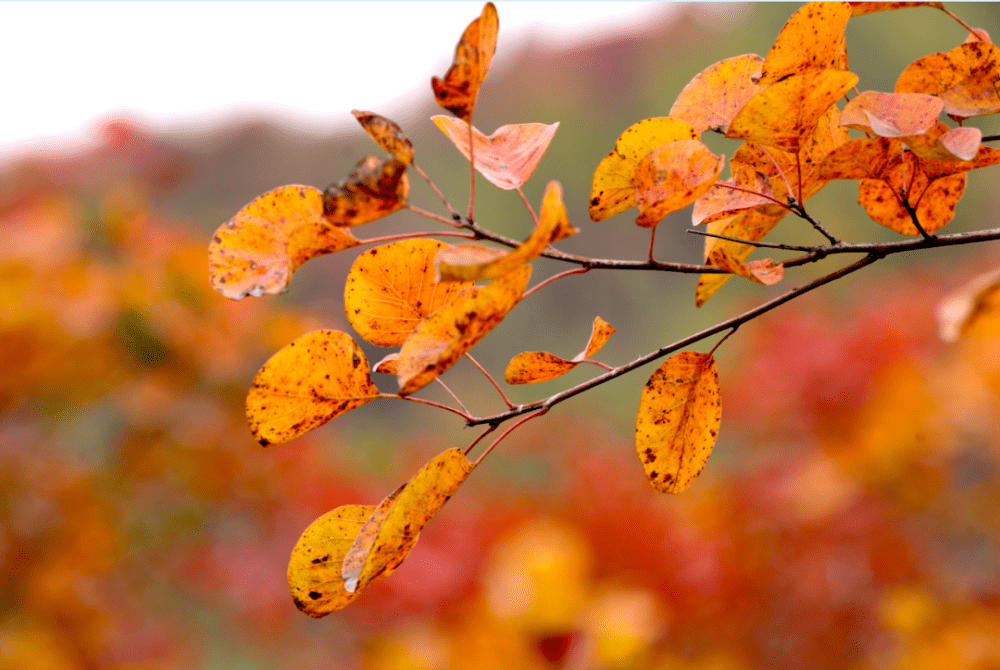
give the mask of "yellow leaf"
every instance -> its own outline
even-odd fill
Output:
[[[844,2],[809,2],[789,18],[766,57],[762,66],[761,75],[757,83],[761,85],[775,84],[791,76],[817,70],[838,69],[841,57],[841,44],[851,12],[850,4]]]
[[[580,361],[590,358],[601,349],[608,340],[616,331],[614,327],[598,316],[595,320],[592,326],[592,332],[584,351],[577,355],[573,360]]]
[[[570,224],[563,200],[563,191],[561,185],[558,181],[552,180],[547,185],[543,198],[539,216],[540,227],[544,228],[553,227],[554,231],[551,242],[556,242],[576,234],[578,230]]]
[[[754,94],[763,89],[754,83],[754,77],[759,75],[764,59],[755,54],[744,54],[717,62],[696,75],[684,88],[678,96],[669,113],[669,117],[687,122],[700,134],[710,129],[725,131],[738,112]]]
[[[546,352],[523,352],[515,356],[508,365],[505,372],[505,380],[511,384],[530,384],[544,382],[558,377],[568,372],[600,350],[616,329],[599,317],[596,317],[592,329],[592,333],[584,350],[572,359],[568,361]]]
[[[947,296],[940,302],[936,311],[941,339],[947,342],[954,342],[963,337],[975,334],[980,334],[993,337],[1000,333],[1000,270],[992,270],[977,277]]]
[[[531,273],[531,266],[523,265],[485,286],[475,286],[464,289],[450,302],[417,326],[403,344],[398,365],[400,389],[400,395],[408,395],[424,387],[449,368],[493,329],[521,299]]]
[[[906,68],[898,79],[895,88],[895,93],[924,93],[940,97],[944,103],[944,111],[954,118],[958,119],[1000,112],[1000,48],[987,41],[972,41],[963,44],[945,53],[932,54],[919,59]]]
[[[733,120],[726,135],[731,138],[742,139],[795,153],[799,151],[807,137],[811,135],[820,119],[834,104],[842,96],[858,82],[858,76],[852,73],[838,70],[821,70],[790,77],[771,86],[751,99]]]
[[[471,282],[438,283],[435,279],[435,256],[450,246],[445,243],[429,239],[413,239],[398,241],[371,249],[358,257],[349,271],[346,283],[344,302],[348,320],[362,338],[378,346],[388,347],[401,345],[418,324],[451,300],[465,287],[472,286]]]
[[[432,121],[442,130],[467,160],[472,154],[476,169],[491,183],[504,190],[513,190],[523,185],[530,178],[553,138],[559,123],[549,125],[538,123],[503,125],[488,137],[476,128],[472,127],[472,152],[470,152],[469,125],[451,117],[440,115],[432,117]]]
[[[336,226],[351,227],[374,221],[406,206],[410,184],[405,173],[406,164],[395,158],[386,160],[370,156],[359,161],[348,177],[328,187],[323,194],[324,215],[327,221]]]
[[[432,87],[439,105],[467,122],[471,119],[481,83],[487,77],[495,51],[499,24],[497,10],[492,2],[486,2],[480,16],[469,24],[457,45],[452,65],[442,79],[432,77]]]
[[[925,133],[935,125],[944,105],[943,101],[936,96],[914,93],[884,93],[873,91],[864,91],[852,99],[841,112],[841,125],[850,127],[884,137],[899,137]]]
[[[724,246],[718,245],[711,250],[709,257],[710,264],[731,273],[760,284],[769,286],[781,281],[784,269],[782,263],[775,263],[772,259],[767,259],[745,263],[728,248]]]
[[[750,241],[758,241],[764,238],[786,214],[787,210],[775,207],[776,213],[770,213],[760,209],[748,210],[729,219],[724,219],[708,224],[708,232]],[[732,274],[702,274],[696,287],[695,302],[697,307],[703,306],[731,278]],[[711,263],[713,259],[712,253],[718,248],[725,248],[730,255],[742,264],[756,249],[751,245],[715,239],[707,238],[705,256],[707,262]]]
[[[709,354],[686,351],[672,356],[653,373],[642,392],[636,424],[636,441],[637,451],[648,478],[655,488],[663,492],[677,493],[687,488],[701,472],[715,443],[721,420],[721,404],[717,372],[713,357]]]
[[[648,153],[637,165],[635,173],[637,203],[641,215],[635,220],[638,226],[653,227],[668,214],[681,209],[693,202],[710,188],[716,181],[725,165],[725,157],[712,154],[704,144],[697,140],[685,140],[667,144]]]
[[[249,295],[255,296],[284,293],[293,272],[306,260],[361,244],[349,231],[340,229],[327,222],[323,215],[323,194],[314,187],[291,185],[275,189],[260,196],[244,207],[230,220],[217,229],[209,246],[210,283],[223,296],[237,300]]]
[[[315,520],[303,533],[293,549],[288,566],[288,581],[292,596],[297,608],[312,617],[318,618],[345,607],[359,594],[345,591],[342,570],[344,558],[365,522],[375,510],[375,506],[348,505],[339,507]]]
[[[352,110],[352,113],[369,135],[384,149],[404,164],[408,165],[413,162],[414,156],[412,144],[395,122],[372,112]]]
[[[372,549],[383,524],[388,517],[397,500],[407,486],[403,484],[381,501],[357,533],[341,564],[341,577],[344,581],[344,589],[350,593],[360,593],[357,580]],[[416,545],[419,536],[413,533],[404,545],[399,546],[394,560],[386,560],[382,565],[378,577],[388,577],[401,563],[410,550]]]
[[[698,139],[699,133],[687,122],[665,117],[646,119],[630,126],[617,139],[614,150],[601,161],[594,173],[588,214],[593,221],[598,222],[625,211],[636,205],[636,168],[645,155],[666,143]]]
[[[371,379],[365,354],[350,336],[338,331],[322,330],[303,335],[277,352],[263,365],[254,378],[246,400],[246,412],[251,433],[263,446],[286,442],[320,426],[334,418],[381,396]]]
[[[400,565],[416,542],[420,532],[458,489],[475,467],[459,449],[451,449],[431,460],[406,484],[393,494],[395,499],[383,504],[385,518],[377,519],[374,515],[359,533],[359,540],[348,552],[343,563],[343,575],[346,591],[359,593],[374,579],[386,575]],[[368,535],[374,536],[369,545]]]

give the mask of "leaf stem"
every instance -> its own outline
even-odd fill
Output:
[[[521,425],[532,419],[547,413],[549,407],[544,407],[518,420],[493,441],[489,447],[480,455],[474,463],[477,467],[481,461],[495,448],[497,444],[513,431]]]
[[[526,298],[544,286],[566,276],[585,273],[589,271],[591,267],[585,266],[571,270],[570,270],[554,275],[541,282],[524,293],[522,297],[522,300]]]
[[[470,188],[470,195],[468,217],[468,221],[474,221],[474,206],[476,179],[476,174],[474,158],[474,151],[473,132],[472,119],[471,114],[468,120],[469,155],[471,179]]]
[[[451,224],[453,225],[460,224],[461,216],[458,212],[454,210],[450,203],[436,185],[429,177],[415,162],[411,162],[410,166],[424,179],[446,207],[452,219]]]
[[[487,435],[493,432],[498,428],[499,424],[490,424],[466,449],[464,453],[467,456],[476,445]]]
[[[467,352],[464,355],[482,372],[494,387],[498,391],[502,398],[509,408],[514,408],[515,404],[509,399],[503,390],[491,375]]]
[[[432,236],[459,237],[467,239],[475,239],[475,235],[454,231],[423,231],[425,232],[406,233],[366,239],[362,240],[362,244],[374,244],[407,239]]]
[[[815,247],[774,243],[769,243],[761,241],[752,241],[739,238],[722,235],[694,229],[687,229],[687,233],[729,241],[764,248],[769,248],[782,250],[808,252],[812,251]]]
[[[772,196],[745,188],[733,185],[716,182],[712,187],[731,189],[729,190],[739,191],[764,198],[775,204],[791,211],[791,208],[787,202],[783,202]]]
[[[943,7],[936,7],[945,13],[957,22],[971,34],[977,41],[981,41],[979,35],[969,26],[962,20],[957,16],[947,9]]]
[[[406,207],[408,210],[425,217],[459,229],[467,228],[463,224],[450,220],[446,218],[410,204],[407,204]]]
[[[595,365],[604,369],[610,371],[614,369],[613,367],[595,360],[591,359],[584,359],[577,362],[588,363]]]
[[[538,227],[540,224],[539,220],[530,203],[527,199],[520,187],[517,187],[516,190],[528,211],[534,223],[535,227]]]
[[[435,407],[449,411],[462,417],[468,421],[476,419],[471,414],[440,403],[410,396],[403,396],[396,394],[383,394],[379,397],[405,400]]]
[[[905,190],[901,189],[899,195],[902,204],[908,213],[917,231],[923,236],[924,240],[931,240],[935,239],[933,235],[929,234],[923,227],[920,222],[916,211],[909,202]]]
[[[447,393],[454,399],[459,406],[466,414],[471,414],[458,397],[440,378],[436,376],[435,381],[442,386]]]

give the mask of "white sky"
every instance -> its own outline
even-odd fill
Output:
[[[5,104],[0,109],[0,158],[59,144],[78,143],[91,136],[96,123],[124,110],[157,129],[192,130],[211,126],[254,110],[317,131],[342,122],[344,113],[356,107],[392,114],[393,101],[408,93],[428,88],[430,75],[442,75],[450,64],[454,47],[466,25],[481,12],[482,2],[394,3],[149,2],[141,3],[0,3],[0,60],[4,65]],[[500,18],[498,62],[504,50],[517,44],[525,29],[544,39],[570,41],[585,39],[588,34],[633,30],[666,10],[651,3],[561,2],[508,2],[496,1]]]

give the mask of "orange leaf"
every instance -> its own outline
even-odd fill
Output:
[[[413,162],[414,154],[411,142],[403,133],[398,124],[386,118],[372,112],[365,112],[352,109],[352,113],[369,135],[384,149],[404,164],[408,165]]]
[[[836,179],[862,179],[869,178],[880,179],[890,168],[892,164],[902,153],[904,146],[900,140],[882,137],[878,138],[861,138],[849,141],[828,154],[820,167],[820,178],[825,180]]]
[[[386,355],[384,358],[373,366],[373,371],[379,373],[391,375],[398,375],[398,367],[399,353],[395,352]]]
[[[925,231],[932,234],[951,221],[956,206],[964,193],[967,179],[964,173],[947,176],[929,182],[927,175],[915,167],[915,161],[901,162],[886,175],[886,180],[862,179],[859,186],[859,202],[874,221],[903,235],[919,235],[910,215],[903,205],[899,190],[904,181],[907,185],[907,201],[916,212],[917,217]]]
[[[841,44],[852,10],[847,2],[810,2],[794,13],[782,29],[764,61],[757,84],[768,85],[777,83],[791,76],[817,70],[838,69],[841,61]]]
[[[960,160],[966,161],[974,159],[977,155],[981,144],[982,132],[977,128],[951,128],[943,123],[938,123],[933,127],[923,134],[899,138],[905,143],[909,149],[921,159],[952,161]]]
[[[700,134],[709,129],[725,132],[734,117],[752,96],[763,88],[754,84],[753,78],[759,75],[764,59],[755,54],[745,54],[717,62],[696,75],[680,93],[670,111],[669,116],[689,123]]]
[[[577,355],[573,360],[576,361],[582,361],[590,358],[602,348],[607,341],[616,331],[614,327],[598,316],[595,320],[592,326],[592,332],[584,351]]]
[[[523,265],[485,286],[475,286],[464,289],[450,302],[417,326],[403,344],[398,365],[400,389],[400,395],[408,395],[422,388],[443,373],[501,322],[506,315],[521,299],[531,273],[531,265]]]
[[[809,72],[784,79],[751,98],[731,123],[726,137],[743,139],[797,153],[807,139],[814,131],[820,119],[833,106],[835,102],[858,82],[858,76],[849,72],[829,69]]]
[[[558,181],[552,180],[547,185],[542,201],[539,217],[539,226],[545,228],[552,227],[555,231],[550,242],[557,242],[576,234],[578,230],[570,224],[563,200],[563,191],[561,185]]]
[[[288,568],[288,583],[296,607],[311,617],[318,618],[343,608],[359,594],[345,591],[342,570],[344,558],[365,522],[375,510],[375,506],[346,505],[337,508],[315,520],[303,533],[292,551]]]
[[[924,93],[938,96],[943,100],[945,112],[958,119],[1000,112],[1000,48],[986,41],[976,41],[963,44],[946,53],[932,54],[919,59],[906,68],[896,82],[895,93]]]
[[[362,338],[378,346],[388,347],[401,345],[420,322],[446,304],[472,282],[436,282],[434,265],[436,256],[450,246],[442,242],[429,239],[402,240],[368,250],[357,258],[349,271],[345,287],[344,302],[348,320]]]
[[[874,91],[864,91],[849,102],[841,112],[841,125],[850,127],[884,137],[898,137],[925,133],[935,125],[944,105],[943,101],[935,96],[913,93],[882,93]]]
[[[359,533],[358,540],[348,553],[343,563],[343,578],[347,592],[360,592],[374,579],[386,576],[403,562],[424,528],[458,489],[475,467],[459,449],[451,449],[431,460],[410,480],[382,503],[379,510],[384,510],[384,518],[377,518],[375,512]]]
[[[489,138],[476,128],[472,127],[472,145],[476,169],[491,183],[504,190],[514,190],[526,183],[530,178],[554,136],[560,123],[550,125],[534,123],[506,125],[498,128]],[[466,158],[470,160],[469,126],[451,117],[439,115],[432,117],[432,121],[439,127]]]
[[[381,218],[406,206],[409,189],[409,183],[405,171],[407,165],[395,158],[386,160],[370,156],[358,162],[347,178],[329,186],[323,194],[324,214],[327,221],[337,226],[353,227]]]
[[[277,352],[263,365],[254,378],[246,400],[246,414],[252,435],[264,446],[286,442],[320,426],[334,418],[381,396],[371,379],[365,354],[350,336],[340,331],[321,330],[303,335]]]
[[[481,15],[470,23],[464,32],[456,48],[452,64],[442,80],[433,76],[431,83],[438,104],[467,122],[471,119],[481,83],[487,78],[496,47],[499,24],[497,10],[492,2],[487,2],[484,6]]]
[[[715,183],[725,164],[725,157],[712,154],[706,146],[697,140],[685,140],[667,144],[648,153],[638,164],[635,171],[636,197],[640,215],[636,220],[638,226],[653,227],[669,213],[680,210],[696,200]]]
[[[744,165],[733,168],[734,176],[728,180],[715,183],[713,187],[695,201],[692,216],[692,225],[698,225],[729,217],[738,212],[773,202],[774,193],[767,176],[751,167]],[[735,186],[742,190],[726,188],[726,186]]]
[[[686,140],[696,140],[700,134],[687,122],[665,117],[644,120],[632,125],[621,134],[616,142],[614,150],[601,161],[594,173],[588,214],[593,221],[598,222],[625,211],[636,205],[636,183],[635,171],[641,159],[655,149],[669,143]]]
[[[884,11],[901,9],[922,6],[927,6],[939,9],[943,9],[943,2],[850,2],[852,10],[852,16],[859,16]]]
[[[323,194],[309,186],[291,185],[269,191],[242,208],[232,219],[218,228],[209,246],[210,283],[223,296],[237,300],[249,295],[278,294],[285,291],[292,274],[306,260],[361,244],[350,232],[334,227],[323,219]]]
[[[505,371],[505,381],[510,384],[532,384],[547,381],[563,375],[577,367],[579,362],[565,360],[550,353],[549,352],[522,352],[516,355],[509,363]]]
[[[781,281],[784,270],[782,263],[775,263],[772,259],[767,259],[745,263],[728,248],[717,244],[711,251],[709,255],[709,263],[732,274],[740,276],[756,283],[770,286]]]
[[[993,338],[1000,333],[1000,270],[993,270],[979,276],[947,296],[940,302],[936,311],[941,339],[948,343],[972,335],[982,335]]]
[[[774,213],[758,209],[746,211],[731,218],[712,222],[707,225],[708,232],[750,241],[759,241],[767,235],[787,213],[785,209],[776,208]],[[712,253],[717,248],[725,248],[730,256],[742,263],[756,250],[751,245],[710,238],[706,238],[705,253],[706,262],[712,263],[713,258]],[[732,276],[732,274],[702,274],[696,287],[695,304],[701,308]]]
[[[648,479],[654,487],[663,492],[678,493],[687,488],[701,472],[714,446],[721,420],[721,405],[718,376],[712,354],[686,351],[672,356],[655,371],[643,388],[636,423],[636,448]]]

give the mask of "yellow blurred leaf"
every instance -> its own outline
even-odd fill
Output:
[[[343,563],[343,578],[347,592],[360,592],[374,579],[386,575],[401,564],[416,542],[421,531],[458,489],[475,467],[459,449],[451,449],[432,459],[406,484],[383,502],[384,518],[373,516],[360,532],[358,540],[348,553]],[[369,543],[368,534],[373,536]]]
[[[914,93],[883,93],[875,91],[864,91],[852,99],[841,112],[841,125],[864,131],[883,137],[899,137],[925,133],[935,125],[944,105],[943,101],[936,96]]]
[[[563,200],[563,192],[560,182],[553,180],[548,183],[543,196],[541,208],[539,214],[539,225],[544,228],[553,227],[555,231],[552,236],[551,242],[557,242],[576,234],[578,230],[570,224]]]
[[[405,173],[406,164],[395,158],[387,160],[371,156],[360,160],[347,178],[329,186],[323,194],[324,215],[327,221],[336,226],[351,227],[374,221],[406,206],[409,190],[409,182]]]
[[[502,126],[488,137],[476,128],[472,128],[472,152],[470,152],[469,125],[451,117],[439,115],[432,117],[432,121],[442,130],[467,160],[472,153],[476,169],[491,183],[504,190],[514,190],[528,181],[552,140],[560,122],[549,125],[538,123],[515,124]]]
[[[573,360],[580,361],[590,358],[601,349],[608,340],[616,331],[614,327],[599,317],[596,317],[592,326],[592,332],[584,351],[577,355]]]
[[[398,241],[371,249],[358,257],[349,271],[345,287],[344,302],[348,320],[362,338],[378,346],[388,347],[401,345],[420,322],[446,304],[472,282],[454,282],[440,283],[435,280],[435,257],[450,245],[430,239],[411,239]]]
[[[431,83],[438,104],[467,122],[471,119],[481,83],[485,80],[495,53],[499,23],[497,11],[492,2],[486,2],[480,16],[471,22],[464,32],[456,48],[453,63],[443,78],[433,77]]]
[[[414,156],[412,144],[395,122],[372,112],[352,110],[352,113],[368,134],[384,149],[404,164],[408,165],[413,162]]]
[[[725,132],[734,117],[752,96],[763,88],[756,85],[752,79],[760,73],[764,59],[755,54],[744,54],[717,62],[696,75],[679,94],[669,113],[669,117],[687,122],[700,134],[710,129]]]
[[[650,152],[638,162],[635,173],[637,202],[640,215],[636,220],[637,225],[644,227],[653,227],[668,214],[686,207],[713,186],[725,165],[725,157],[713,155],[704,144],[697,140],[685,140],[667,144]]]
[[[588,214],[593,221],[598,222],[625,211],[636,205],[636,169],[640,161],[650,152],[668,143],[684,140],[696,140],[700,134],[689,123],[667,117],[657,117],[643,120],[629,127],[617,139],[614,150],[601,161],[594,173]]]
[[[297,608],[311,617],[319,618],[344,607],[352,601],[359,593],[345,591],[342,573],[342,566],[347,553],[365,522],[375,510],[376,506],[346,505],[337,508],[315,520],[303,533],[293,549],[288,566],[288,581],[292,596]]]
[[[895,93],[924,93],[940,97],[944,103],[944,111],[951,116],[958,119],[1000,112],[1000,48],[986,41],[973,41],[962,44],[946,53],[932,54],[919,59],[906,68],[898,79],[895,88]]]
[[[361,243],[349,231],[340,229],[325,220],[323,214],[323,194],[314,187],[291,185],[269,191],[242,208],[233,218],[217,229],[209,246],[210,283],[223,296],[237,300],[250,295],[278,294],[285,291],[292,274],[305,261],[318,256],[350,248]]]
[[[371,379],[365,354],[350,336],[340,331],[321,330],[303,335],[277,352],[263,365],[254,378],[246,400],[246,414],[252,435],[264,446],[286,442],[320,426],[334,418],[381,396]]]
[[[643,389],[636,424],[636,444],[638,454],[650,482],[661,492],[677,493],[687,488],[701,472],[714,446],[721,420],[721,403],[718,379],[714,358],[709,354],[687,351],[676,354],[663,363],[651,377]]]
[[[698,225],[730,217],[739,212],[773,202],[774,192],[767,176],[750,166],[742,165],[733,167],[734,176],[728,180],[717,182],[705,193],[695,201],[692,213],[692,225]],[[738,188],[725,188],[731,185]]]
[[[1000,268],[982,274],[948,295],[939,303],[936,312],[941,340],[947,342],[954,342],[971,334],[981,334],[992,336],[1000,335]]]
[[[568,372],[600,350],[616,329],[599,317],[596,317],[592,327],[592,332],[585,349],[571,360],[565,360],[547,352],[523,352],[516,355],[510,362],[505,371],[505,380],[511,384],[530,384],[544,382],[558,377]]]
[[[726,135],[731,138],[742,139],[791,152],[798,152],[806,140],[814,131],[820,119],[833,106],[835,102],[858,82],[857,75],[844,71],[827,69],[809,72],[784,79],[751,98],[732,122]]]
[[[400,395],[408,395],[424,387],[449,368],[493,329],[521,299],[531,273],[531,265],[523,265],[485,286],[475,286],[463,289],[453,300],[418,325],[403,344],[398,365],[400,389]]]
[[[817,70],[838,69],[841,61],[841,44],[851,12],[851,6],[845,2],[809,2],[789,18],[766,57],[762,66],[761,75],[757,83],[761,85],[773,85],[791,76]]]

